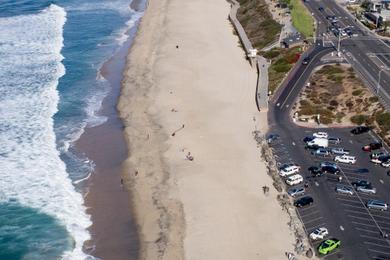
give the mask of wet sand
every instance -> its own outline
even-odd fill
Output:
[[[102,108],[99,114],[107,117],[108,121],[99,126],[91,128],[86,128],[84,133],[76,143],[76,147],[78,151],[83,153],[96,164],[95,169],[90,178],[84,183],[86,192],[85,197],[85,202],[93,223],[90,229],[92,240],[87,242],[84,246],[87,253],[104,260],[122,260],[120,259],[133,260],[138,259],[139,249],[139,241],[137,228],[133,216],[131,197],[127,190],[121,183],[122,165],[127,156],[128,152],[123,135],[123,125],[118,116],[118,112],[116,108],[120,91],[123,71],[125,66],[126,58],[134,37],[136,28],[133,28],[130,32],[131,37],[115,55],[102,66],[101,70],[101,74],[110,82],[111,90],[102,103]],[[144,4],[142,0],[132,2],[131,7],[136,10],[142,10]]]

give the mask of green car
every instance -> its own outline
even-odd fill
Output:
[[[332,239],[328,239],[324,241],[319,245],[318,250],[319,253],[324,255],[329,253],[333,251],[339,247],[340,247],[341,243],[341,241],[337,239],[333,238]]]

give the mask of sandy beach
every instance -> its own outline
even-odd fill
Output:
[[[277,191],[272,187],[272,180],[267,174],[266,167],[252,134],[253,130],[267,131],[266,112],[258,112],[254,99],[257,77],[255,69],[251,68],[228,19],[230,4],[223,0],[208,1],[172,0],[150,0],[132,48],[129,54],[118,108],[125,127],[124,132],[130,154],[125,163],[123,178],[127,187],[130,191],[140,238],[140,259],[246,259],[284,259],[286,251],[293,251],[294,237],[287,224],[289,219],[276,200]],[[271,187],[269,195],[264,195],[262,189],[264,185]]]

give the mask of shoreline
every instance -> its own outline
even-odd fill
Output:
[[[260,259],[282,259],[287,251],[292,251],[295,239],[293,233],[289,228],[287,213],[283,211],[276,198],[278,194],[272,185],[272,180],[267,174],[266,164],[260,157],[260,151],[252,135],[255,130],[265,134],[267,130],[267,112],[258,112],[254,99],[256,88],[257,75],[245,59],[245,54],[239,46],[239,40],[233,33],[233,27],[227,19],[230,11],[230,4],[223,0],[212,2],[201,0],[197,2],[174,0],[151,0],[139,27],[134,43],[129,53],[118,107],[124,126],[124,133],[129,152],[122,174],[127,188],[132,194],[132,201],[140,239],[140,259]],[[265,195],[261,192],[262,184],[271,187],[269,194]]]
[[[107,121],[100,125],[93,127],[87,127],[81,137],[75,144],[77,150],[85,154],[96,165],[90,177],[83,185],[85,205],[93,223],[89,229],[91,233],[91,240],[85,242],[84,247],[85,252],[101,259],[121,259],[132,260],[138,259],[139,249],[139,243],[138,232],[134,217],[130,193],[121,185],[123,163],[128,153],[123,134],[123,126],[116,107],[120,92],[123,71],[126,65],[126,58],[134,40],[138,26],[138,24],[129,30],[129,39],[107,60],[101,65],[100,74],[110,83],[110,91],[103,100],[99,113],[107,117]],[[130,8],[136,11],[143,11],[146,2],[142,0],[135,0],[130,3]]]

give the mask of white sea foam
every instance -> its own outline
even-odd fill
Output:
[[[0,18],[0,135],[0,200],[6,200],[15,199],[25,205],[36,208],[55,217],[64,224],[75,241],[75,247],[73,251],[64,253],[63,259],[82,259],[89,258],[82,250],[83,242],[91,238],[87,230],[91,223],[90,218],[85,212],[82,195],[76,192],[67,174],[64,162],[60,158],[56,146],[56,139],[53,127],[53,116],[56,112],[59,99],[57,88],[59,78],[64,75],[65,69],[61,62],[63,58],[60,53],[63,45],[63,26],[66,20],[66,13],[62,7],[52,5],[38,14]]]

